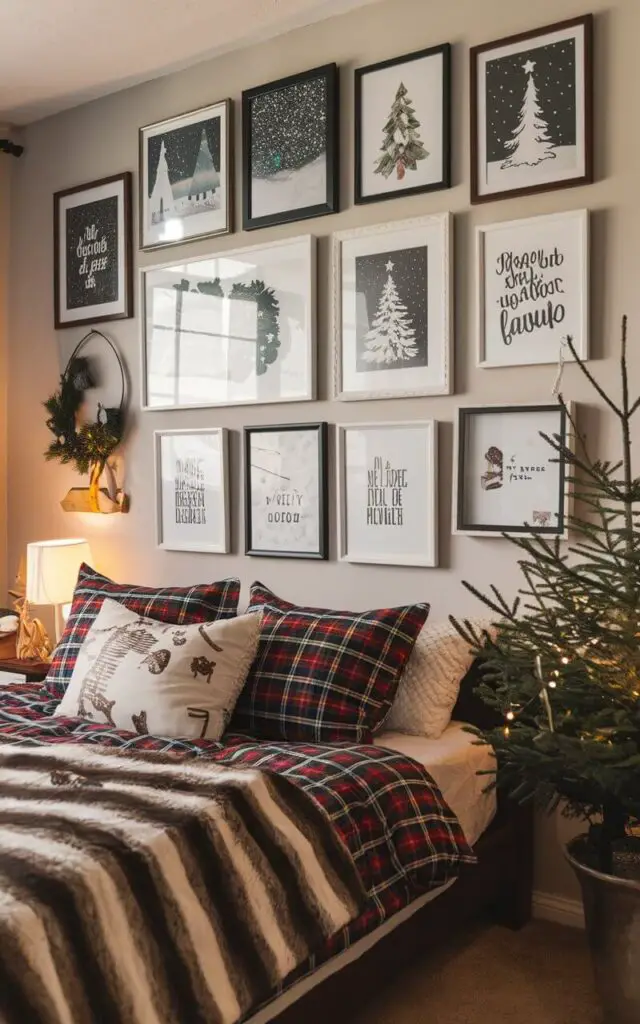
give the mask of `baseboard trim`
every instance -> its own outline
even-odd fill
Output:
[[[550,893],[535,891],[533,895],[533,917],[550,921],[571,927],[584,928],[584,913],[581,901],[571,899]]]

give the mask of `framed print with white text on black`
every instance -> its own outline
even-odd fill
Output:
[[[474,47],[471,52],[471,202],[476,203],[593,182],[592,14]]]
[[[436,566],[438,561],[437,498],[437,423],[433,421],[343,425],[338,428],[338,482],[340,538],[339,545],[340,559],[349,562],[424,567]]]
[[[342,400],[396,398],[450,393],[453,375],[451,332],[451,218],[448,213],[335,233],[333,247],[334,297],[335,395]]]
[[[133,316],[132,220],[131,215],[132,176],[129,171],[121,174],[54,193],[54,321],[56,329],[104,322]]]
[[[539,534],[567,538],[570,499],[566,463],[542,435],[558,440],[572,451],[571,421],[574,414],[570,405],[568,414],[559,403],[547,405],[530,405],[463,407],[458,410],[456,453],[454,516],[454,533],[482,536],[510,533],[522,535]]]
[[[154,249],[205,237],[227,233],[232,230],[232,163],[231,156],[232,102],[228,99],[192,112],[167,119],[141,128],[139,132],[140,244],[143,249]]]
[[[442,189],[450,187],[450,74],[451,52],[449,43],[357,69],[355,73],[355,203],[359,204]]]
[[[159,547],[166,550],[213,553],[229,553],[228,438],[226,428],[199,428],[155,431],[157,522],[157,542]]]
[[[242,95],[243,173],[243,228],[249,230],[339,212],[339,82],[337,65],[333,63],[244,91]]]
[[[567,335],[572,337],[578,356],[587,360],[589,352],[589,215],[586,209],[479,226],[477,230],[477,267],[478,365],[488,367],[557,363],[562,358],[573,359],[565,342]]]
[[[328,558],[327,433],[327,423],[245,427],[245,550],[248,555],[321,559]]]

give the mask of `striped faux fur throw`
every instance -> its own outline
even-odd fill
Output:
[[[289,780],[250,769],[232,769],[200,761],[178,761],[165,755],[127,754],[75,745],[28,748],[0,744],[0,1022],[13,1024],[232,1024],[267,996],[288,973],[359,912],[364,896],[355,866],[322,810]]]

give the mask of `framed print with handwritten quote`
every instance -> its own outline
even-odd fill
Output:
[[[222,428],[199,428],[155,431],[157,518],[157,542],[159,547],[167,550],[226,554],[229,550],[228,443],[227,430]]]

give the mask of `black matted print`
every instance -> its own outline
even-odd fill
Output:
[[[116,302],[118,297],[118,266],[119,256],[118,233],[118,197],[112,196],[71,208],[66,213],[66,301],[68,310]]]
[[[428,250],[426,246],[417,247],[360,256],[355,258],[357,323],[356,331],[357,372],[428,366]]]

